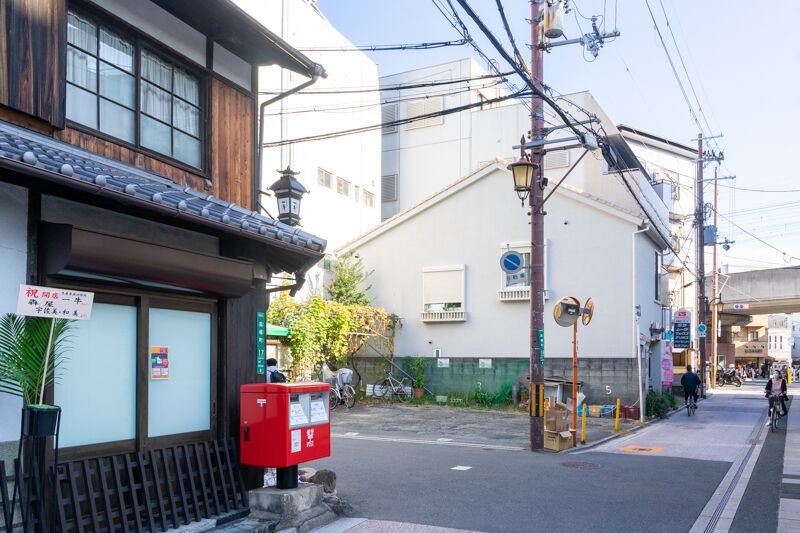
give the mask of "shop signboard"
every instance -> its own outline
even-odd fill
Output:
[[[673,326],[674,338],[673,343],[675,348],[680,349],[687,349],[691,347],[691,312],[685,309],[679,309],[674,313],[673,322]]]
[[[672,341],[663,341],[664,349],[661,356],[662,378],[661,387],[673,387],[674,375],[672,347]]]

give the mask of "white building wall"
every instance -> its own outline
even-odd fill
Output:
[[[19,285],[26,282],[27,248],[27,189],[0,183],[0,227],[4,229],[0,233],[0,270],[3,274],[0,278],[0,315],[15,312]],[[22,405],[22,399],[0,392],[0,443],[19,439],[20,416]]]
[[[441,348],[443,357],[473,357],[528,358],[529,310],[527,302],[498,302],[501,276],[499,260],[505,242],[529,241],[527,215],[509,185],[511,179],[508,172],[494,166],[489,168],[487,176],[460,190],[453,195],[421,210],[415,216],[387,222],[386,231],[370,241],[369,234],[348,247],[358,252],[367,270],[375,270],[370,279],[375,303],[402,316],[403,324],[396,337],[395,352],[399,355],[433,355],[434,348]],[[548,210],[563,214],[547,218],[545,229],[548,246],[547,284],[549,291],[545,324],[545,357],[572,357],[571,331],[556,325],[549,314],[553,304],[562,296],[576,296],[583,302],[591,295],[597,306],[594,319],[588,327],[580,327],[580,357],[631,358],[634,350],[631,269],[632,234],[639,220],[631,216],[611,214],[611,209],[594,205],[567,189],[551,198]],[[422,303],[422,269],[427,267],[465,264],[465,322],[441,323],[420,322]],[[660,309],[651,299],[642,303],[648,315],[659,315]],[[652,278],[652,266],[636,266],[648,280]]]
[[[323,65],[328,76],[301,92],[267,107],[264,127],[266,143],[377,125],[381,123],[380,95],[377,91],[328,94],[320,93],[369,87],[378,88],[377,65],[360,51],[305,51],[317,47],[340,47],[353,48],[353,44],[337,31],[310,0],[279,0],[268,2],[257,0],[235,0],[236,4],[313,60]],[[289,167],[301,173],[296,177],[311,192],[303,198],[301,205],[301,227],[328,240],[329,252],[380,222],[381,170],[380,129],[376,128],[366,132],[266,149],[263,158],[263,186],[267,189],[278,177],[277,170]],[[260,68],[259,75],[260,102],[304,83],[308,78],[273,66]],[[323,269],[316,267],[307,275],[307,283],[299,297],[306,298],[312,294],[321,294],[325,282]],[[277,208],[274,198],[262,196],[261,203],[273,216],[277,216]],[[330,188],[318,183],[318,168],[331,173]],[[347,196],[337,192],[337,181],[340,177],[349,183],[350,190]],[[365,192],[373,196],[372,206],[365,204]]]

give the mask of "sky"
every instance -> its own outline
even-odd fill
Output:
[[[720,181],[720,239],[735,240],[728,253],[721,251],[720,264],[772,267],[800,265],[800,177],[791,155],[797,148],[800,101],[797,90],[800,85],[800,39],[794,37],[800,17],[800,2],[721,0],[647,0],[705,135],[723,135],[712,147],[724,150],[725,160],[719,176],[735,175],[737,179]],[[644,0],[571,0],[572,11],[565,20],[565,35],[571,39],[591,30],[588,17],[599,14],[598,25],[608,31],[618,29],[622,36],[604,45],[595,61],[578,45],[558,47],[544,57],[544,82],[560,93],[589,90],[612,119],[692,146],[699,132],[670,65]],[[430,0],[317,0],[318,6],[335,28],[356,45],[403,44],[454,40],[461,37]],[[378,65],[381,76],[472,56],[485,67],[485,62],[469,45],[428,50],[383,51],[367,53]],[[521,53],[528,61],[530,37],[529,0],[502,0],[506,15]],[[470,0],[470,4],[507,50],[511,50],[494,0]],[[501,70],[509,67],[461,9],[460,13],[476,43],[491,58],[499,60]],[[713,188],[709,183],[705,190],[706,201],[713,201]],[[763,240],[767,245],[742,231],[729,220]],[[706,166],[706,177],[713,177],[713,166]],[[754,192],[745,189],[794,192]]]

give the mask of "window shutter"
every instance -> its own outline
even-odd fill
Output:
[[[397,132],[397,125],[390,125],[388,126],[385,124],[393,122],[397,120],[397,104],[387,104],[382,106],[382,125],[383,123],[382,132],[384,134],[393,133]]]
[[[560,150],[546,153],[544,157],[544,170],[568,167],[570,163],[569,150]]]
[[[423,304],[463,303],[464,299],[464,273],[463,266],[450,269],[435,268],[425,269],[423,272]]]
[[[418,99],[407,102],[406,107],[406,118],[411,118],[432,113],[442,112],[443,108],[443,96],[433,97]],[[406,129],[414,129],[443,124],[443,116],[439,115],[421,120],[414,121],[406,124]]]
[[[392,202],[397,200],[397,175],[395,174],[382,176],[381,183],[381,202]]]

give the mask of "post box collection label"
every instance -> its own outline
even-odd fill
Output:
[[[291,453],[295,453],[301,451],[301,430],[293,430],[291,433]]]

